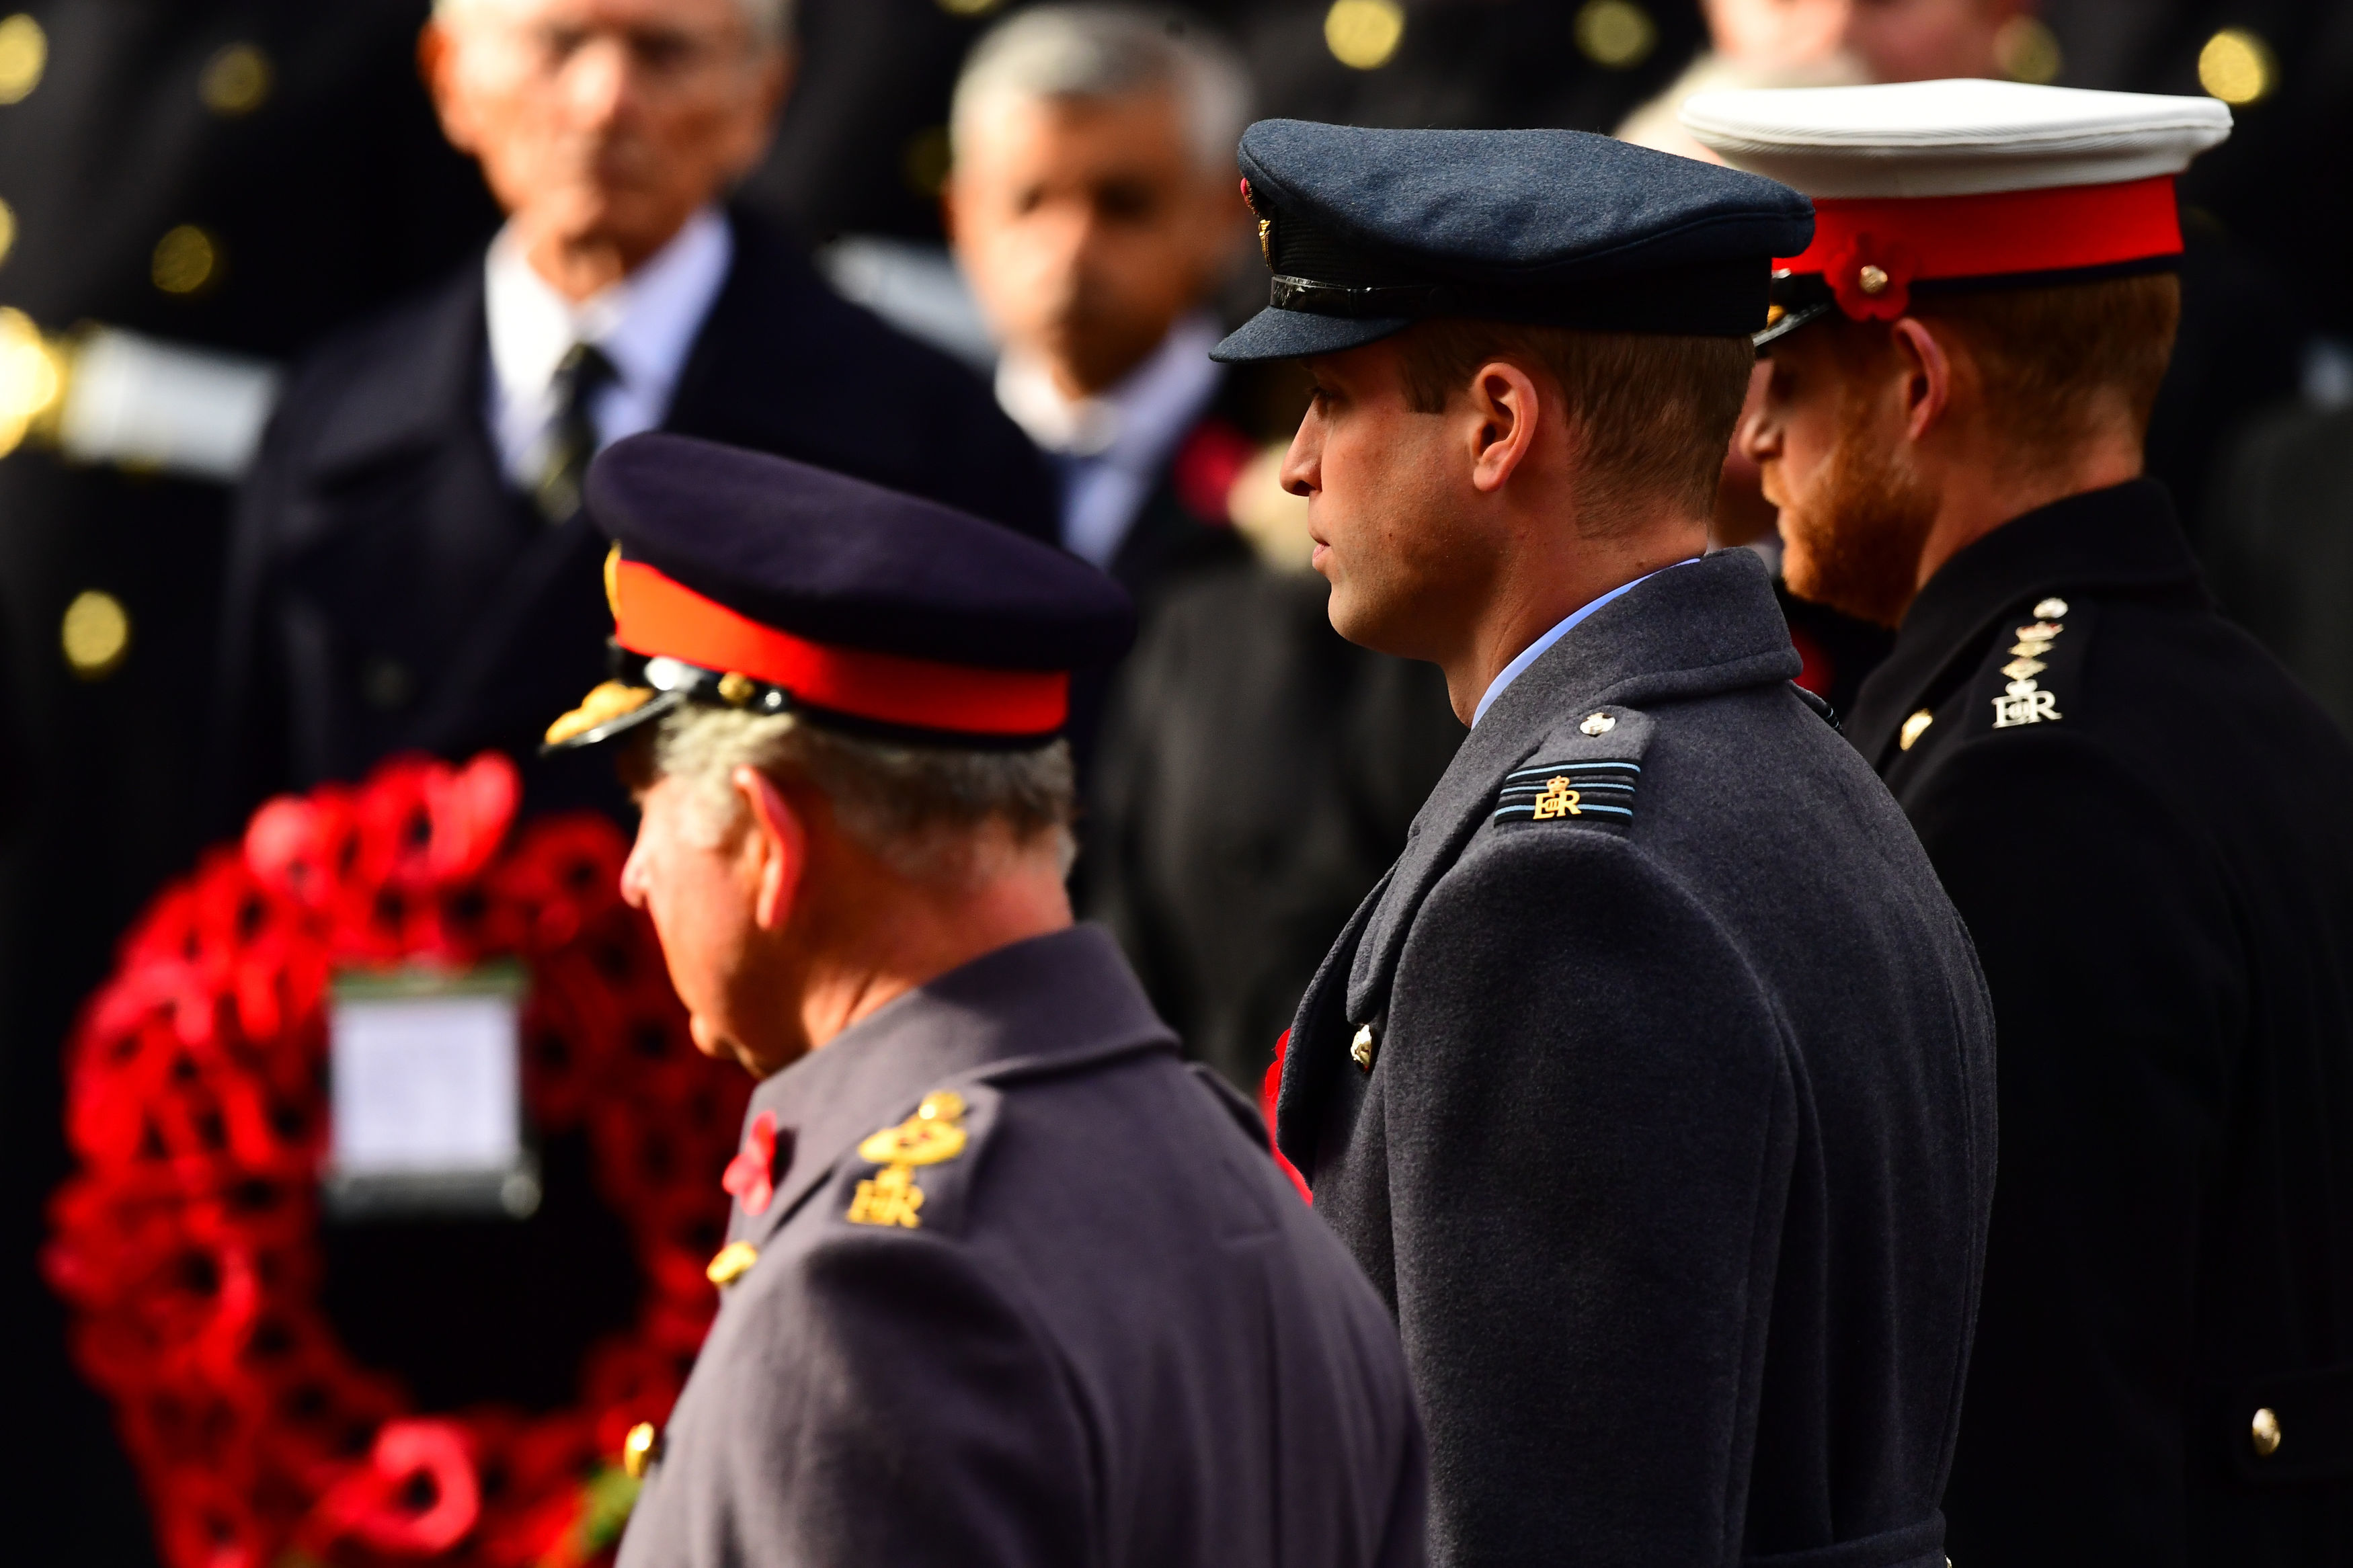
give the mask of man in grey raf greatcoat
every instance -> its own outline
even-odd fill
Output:
[[[549,731],[550,746],[579,748],[618,737],[643,816],[621,889],[651,915],[698,1045],[761,1076],[725,1184],[734,1202],[728,1242],[709,1266],[723,1305],[674,1411],[631,1434],[627,1460],[644,1483],[619,1553],[625,1568],[1092,1564],[1110,1568],[1410,1568],[1422,1561],[1424,1456],[1402,1356],[1377,1296],[1277,1172],[1254,1107],[1186,1063],[1106,932],[1072,925],[1065,882],[1071,855],[1070,670],[1118,654],[1133,625],[1126,595],[1093,566],[962,512],[789,461],[661,433],[617,442],[590,469],[586,506],[608,536],[615,675]]]
[[[1743,550],[1702,557],[1715,486],[1767,312],[1770,258],[1802,250],[1811,226],[1805,199],[1772,182],[1573,132],[1376,132],[1270,121],[1246,134],[1240,157],[1273,275],[1270,307],[1220,346],[1229,358],[1303,358],[1316,387],[1283,475],[1304,496],[1335,628],[1369,647],[1440,664],[1469,735],[1414,824],[1403,856],[1348,923],[1299,1008],[1280,1086],[1279,1145],[1395,1311],[1430,1438],[1432,1560],[1448,1564],[1779,1564],[1944,1568],[1940,1509],[1972,1326],[1996,1153],[1990,1011],[1967,936],[1895,803],[1808,696],[1763,563]]]

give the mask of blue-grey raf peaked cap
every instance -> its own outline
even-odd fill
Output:
[[[1812,207],[1804,196],[1775,181],[1576,131],[1382,130],[1273,119],[1251,125],[1240,142],[1239,163],[1272,278],[1269,306],[1221,342],[1212,356],[1226,363],[1290,358],[1360,347],[1431,316],[1464,316],[1600,331],[1727,336],[1753,333],[1766,325],[1772,258],[1801,253],[1812,235]]]

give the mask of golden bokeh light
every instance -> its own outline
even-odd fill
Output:
[[[2250,105],[2267,96],[2276,83],[2277,74],[2275,60],[2267,44],[2257,35],[2244,28],[2227,28],[2215,34],[2201,49],[2197,66],[2200,82],[2211,95],[2234,106]]]
[[[210,58],[198,79],[201,100],[211,111],[225,118],[241,117],[259,108],[268,99],[275,78],[269,57],[258,47],[245,42],[224,47]]]
[[[1630,69],[1651,55],[1657,42],[1657,28],[1649,13],[1631,0],[1588,0],[1574,18],[1574,37],[1579,51],[1595,63],[1610,69]]]
[[[13,104],[23,100],[37,89],[45,72],[47,49],[47,35],[36,18],[21,12],[0,21],[0,104]]]
[[[1394,57],[1401,42],[1406,24],[1405,11],[1398,0],[1335,0],[1325,16],[1324,33],[1330,53],[1343,64],[1356,69],[1371,70],[1385,65]]]
[[[2049,85],[2057,79],[2064,61],[2059,42],[2052,29],[2037,17],[2021,14],[2002,24],[1995,37],[1996,57],[2001,69],[2010,79],[2035,85]]]
[[[205,229],[194,225],[181,225],[168,231],[158,242],[152,256],[151,277],[156,288],[167,293],[183,296],[195,294],[214,281],[220,266],[217,242]]]
[[[127,612],[118,597],[95,588],[79,593],[68,606],[60,625],[60,644],[69,667],[76,676],[88,680],[100,679],[119,668],[130,651],[132,628]]]
[[[0,457],[15,450],[32,429],[55,416],[61,403],[67,381],[67,363],[62,351],[46,340],[32,319],[14,309],[0,309]]]

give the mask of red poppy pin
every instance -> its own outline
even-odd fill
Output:
[[[777,1141],[777,1126],[774,1112],[764,1110],[754,1118],[746,1132],[742,1148],[726,1167],[722,1183],[723,1189],[735,1197],[748,1215],[756,1216],[763,1214],[774,1197],[774,1170]]]
[[[1905,312],[1909,305],[1909,288],[1918,270],[1917,254],[1902,241],[1883,243],[1868,232],[1857,233],[1848,244],[1829,257],[1824,274],[1842,311],[1851,319],[1893,321]]]

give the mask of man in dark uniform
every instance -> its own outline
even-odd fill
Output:
[[[1133,626],[1126,595],[1092,567],[955,511],[790,462],[658,433],[618,443],[590,471],[588,508],[608,533],[617,676],[548,731],[550,745],[580,749],[624,733],[643,819],[621,885],[653,919],[699,1046],[760,1076],[734,1165],[730,1240],[710,1266],[723,1304],[667,1426],[630,1435],[631,1467],[646,1478],[619,1557],[630,1568],[808,1563],[1414,1564],[1422,1559],[1424,1458],[1403,1361],[1377,1298],[1277,1173],[1250,1104],[1184,1063],[1106,935],[1070,920],[1069,671],[1121,652]]]
[[[953,501],[1015,528],[1050,528],[1050,484],[1034,452],[965,370],[834,297],[779,237],[719,202],[764,146],[791,63],[776,0],[450,0],[424,37],[426,71],[450,139],[478,158],[511,219],[486,256],[433,294],[329,344],[296,373],[242,501],[231,565],[211,794],[225,829],[271,790],[355,775],[386,754],[413,748],[457,757],[488,745],[526,753],[550,708],[593,679],[604,658],[596,540],[576,511],[580,469],[596,448],[623,434],[659,426],[787,454]],[[617,800],[598,771],[558,763],[525,770],[528,804]]]
[[[1279,1144],[1397,1313],[1431,1439],[1433,1556],[1442,1563],[1721,1563],[1771,1558],[1943,1568],[1941,1497],[1970,1331],[1995,1152],[1990,1015],[1966,935],[1894,801],[1790,679],[1799,671],[1761,561],[1744,550],[1701,555],[1718,475],[1766,313],[1768,259],[1810,233],[1804,199],[1772,182],[1577,132],[1382,132],[1271,121],[1245,135],[1240,158],[1274,271],[1271,307],[1220,346],[1229,357],[1305,356],[1316,390],[1283,474],[1304,495],[1335,627],[1355,641],[1440,664],[1469,735],[1412,826],[1404,854],[1348,923],[1298,1009],[1281,1085]]]
[[[1686,119],[1730,157],[1818,193],[1815,244],[1790,261],[1770,387],[1746,437],[1783,511],[1794,588],[1898,628],[1892,655],[1865,685],[1848,733],[1895,792],[1976,939],[2000,1019],[2002,1176],[1989,1237],[1982,1313],[1947,1505],[1957,1563],[2344,1563],[2353,1539],[2353,750],[2270,658],[2214,612],[2161,487],[2137,475],[2179,296],[2167,265],[2180,247],[2171,176],[2230,130],[2219,102],[1955,82],[1693,100]]]

